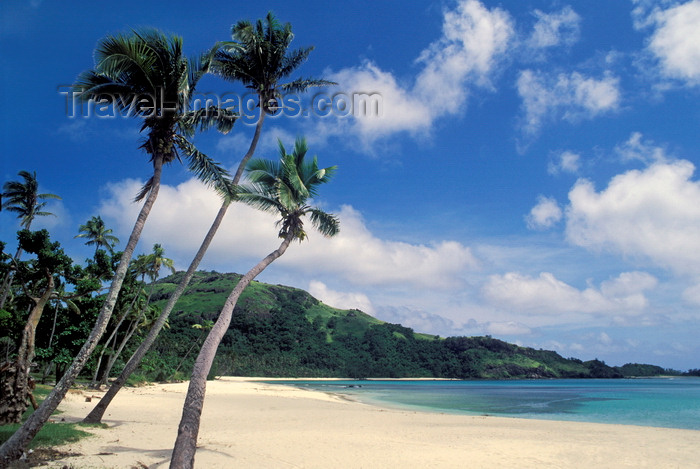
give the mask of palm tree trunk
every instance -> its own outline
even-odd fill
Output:
[[[166,323],[170,313],[190,282],[217,232],[231,202],[229,200],[225,200],[184,276],[176,289],[171,295],[165,307],[144,340],[125,366],[120,375],[91,412],[83,419],[83,423],[100,423],[103,416],[110,403],[136,369],[145,355],[154,343],[158,334]],[[242,160],[232,181],[234,185],[239,183],[241,176],[246,165],[254,153],[261,134],[265,113],[261,112],[252,141],[246,154]]]
[[[106,385],[113,367],[124,348],[138,328],[140,322],[145,313],[145,306],[141,311],[140,315],[135,319],[127,330],[127,333],[122,340],[112,356],[109,357],[107,366],[99,383],[98,382],[98,387]]]
[[[110,343],[114,338],[116,343],[116,335],[124,320],[130,313],[133,307],[138,299],[140,292],[139,290],[131,302],[124,313],[121,317],[111,333],[105,342],[104,347],[99,356],[97,362],[95,371],[90,386],[92,388],[99,389],[98,382],[98,377],[99,371],[101,364],[102,359],[107,348]]]
[[[284,254],[294,236],[291,230],[277,250],[273,251],[243,276],[232,291],[225,303],[217,320],[206,339],[195,362],[185,401],[170,465],[170,469],[188,469],[193,467],[200,421],[206,389],[206,379],[216,354],[217,349],[230,324],[234,308],[241,294],[253,279],[275,260]]]
[[[32,440],[43,426],[57,407],[84,366],[103,334],[109,322],[132,256],[151,209],[157,197],[159,190],[163,164],[163,155],[157,153],[154,157],[154,169],[151,189],[138,216],[114,277],[111,285],[92,331],[81,349],[70,366],[51,392],[38,408],[25,422],[0,448],[0,467],[19,458]]]
[[[36,330],[44,309],[54,292],[54,282],[53,275],[47,274],[48,284],[41,297],[34,299],[35,305],[32,309],[24,328],[17,358],[14,364],[6,364],[0,372],[0,389],[2,389],[2,399],[0,403],[0,425],[20,422],[23,413],[27,407],[27,401],[34,386],[30,375],[31,363],[35,355],[35,338]]]
[[[58,305],[55,306],[54,313],[52,329],[49,339],[47,348],[51,348],[55,332],[57,321],[58,309]],[[44,385],[51,371],[53,366],[53,361],[49,361],[42,375],[41,383]]]

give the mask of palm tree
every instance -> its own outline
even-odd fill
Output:
[[[283,240],[279,247],[262,260],[241,278],[227,299],[218,319],[208,335],[195,362],[186,398],[170,465],[171,468],[193,468],[201,414],[206,388],[206,379],[214,359],[218,345],[229,326],[234,308],[241,294],[251,281],[269,265],[283,254],[293,240],[303,240],[307,238],[303,218],[308,215],[313,226],[324,236],[333,236],[339,232],[339,224],[336,217],[308,204],[309,199],[317,195],[318,186],[329,181],[336,167],[319,168],[315,156],[312,162],[304,161],[308,149],[304,139],[297,139],[292,155],[288,154],[280,141],[280,163],[263,160],[252,160],[246,168],[251,184],[239,188],[238,195],[240,200],[262,210],[279,214],[281,218],[278,223],[280,229],[278,235]]]
[[[172,273],[175,274],[174,262],[172,259],[164,257],[165,251],[163,247],[160,244],[156,243],[153,247],[152,253],[147,256],[148,275],[152,283],[158,279],[161,269],[165,267]]]
[[[24,179],[24,182],[16,181],[9,181],[4,184],[3,189],[2,198],[7,200],[2,205],[2,209],[17,213],[19,218],[22,220],[20,224],[23,228],[30,229],[30,226],[35,217],[52,215],[55,216],[53,213],[42,210],[48,202],[45,202],[46,199],[56,199],[61,200],[61,197],[55,194],[48,193],[38,194],[38,182],[36,178],[36,172],[19,171],[18,175]]]
[[[50,193],[38,194],[39,186],[35,172],[30,173],[23,170],[17,174],[25,181],[9,181],[4,184],[2,196],[0,200],[5,199],[0,208],[8,211],[18,213],[17,217],[21,219],[20,226],[26,229],[29,229],[35,217],[40,216],[56,215],[50,212],[41,210],[49,203],[45,199],[56,199],[61,200],[60,196]],[[0,287],[0,309],[3,309],[7,300],[11,288],[12,276],[12,271],[9,271],[5,276]],[[22,251],[19,247],[13,259],[13,263],[17,263],[21,256]]]
[[[232,41],[223,43],[216,53],[212,68],[214,73],[229,81],[241,82],[257,96],[260,111],[253,140],[257,144],[265,116],[273,113],[284,94],[302,92],[311,87],[333,85],[337,83],[321,79],[300,78],[284,83],[280,82],[291,75],[308,57],[314,47],[312,46],[289,51],[289,47],[294,37],[290,23],[280,25],[272,12],[268,12],[265,21],[258,19],[254,25],[248,20],[239,21],[232,28]],[[249,151],[239,167],[236,176],[238,180],[253,152]]]
[[[0,448],[0,465],[18,458],[61,401],[97,345],[108,324],[131,258],[147,218],[158,194],[163,165],[180,159],[181,155],[187,157],[190,170],[205,182],[222,184],[227,175],[221,167],[196,149],[189,139],[199,130],[215,127],[222,132],[228,132],[237,118],[232,113],[210,106],[204,109],[190,110],[190,104],[197,82],[210,68],[213,50],[189,60],[183,53],[181,38],[152,29],[144,29],[127,35],[107,36],[98,43],[95,53],[96,64],[94,69],[82,73],[76,81],[74,88],[80,100],[111,104],[115,110],[133,117],[142,119],[141,131],[146,133],[144,142],[141,146],[149,156],[154,172],[135,199],[145,200],[123,253],[111,285],[91,333],[72,364],[39,408]]]
[[[111,229],[107,229],[100,215],[91,217],[87,222],[87,223],[79,227],[79,234],[74,237],[77,238],[85,238],[89,240],[84,244],[89,245],[95,245],[95,252],[96,254],[100,247],[105,247],[111,253],[113,253],[113,247],[119,243],[119,239],[111,233],[114,231]]]
[[[216,53],[212,66],[213,72],[230,81],[241,81],[258,95],[258,106],[263,110],[270,97],[278,97],[284,92],[301,92],[313,86],[325,86],[335,83],[319,79],[296,79],[288,83],[279,82],[289,76],[307,59],[314,47],[309,47],[292,51],[288,50],[293,37],[290,23],[280,26],[271,13],[268,13],[265,24],[259,20],[254,27],[249,21],[238,22],[232,29],[232,42],[224,43]],[[153,344],[158,334],[168,319],[170,313],[191,280],[214,237],[234,197],[228,185],[222,183],[220,190],[224,198],[223,203],[201,245],[182,279],[150,331],[112,386],[82,422],[89,423],[99,423],[108,406]],[[241,161],[231,183],[232,187],[238,184],[248,161],[254,154],[260,137],[266,112],[261,112],[248,150]]]

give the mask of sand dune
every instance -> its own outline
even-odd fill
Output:
[[[278,385],[262,384],[239,378],[224,378],[209,383],[200,432],[195,467],[204,468],[538,468],[700,468],[700,431],[473,416],[464,416],[383,409],[346,400],[336,396]],[[95,436],[59,449],[82,455],[53,462],[49,467],[100,468],[166,468],[174,442],[187,384],[180,383],[125,389],[115,399],[103,421],[110,428],[90,430]],[[69,394],[59,408],[65,421],[78,421],[88,413],[100,393],[78,390]],[[86,396],[95,396],[91,402],[85,402]]]

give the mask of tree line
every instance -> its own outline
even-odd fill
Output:
[[[610,366],[599,360],[584,361],[574,358],[564,358],[554,351],[540,350],[514,345],[489,336],[478,337],[441,337],[417,333],[408,327],[379,321],[358,310],[338,310],[322,303],[305,291],[290,287],[254,283],[238,301],[229,327],[220,344],[210,377],[225,375],[285,377],[398,378],[422,377],[466,379],[617,378],[632,376],[654,376],[680,373],[653,365],[629,364],[620,367]],[[179,370],[190,366],[187,350],[202,339],[201,326],[214,317],[225,300],[224,284],[238,281],[241,275],[199,271],[196,275],[171,316],[170,327],[159,336],[148,358],[155,364],[150,370],[142,370],[146,378],[159,381],[181,376]],[[182,272],[157,281],[153,298],[157,304],[162,303],[180,279]]]

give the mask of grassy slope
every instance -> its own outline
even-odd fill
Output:
[[[462,376],[477,376],[485,378],[532,377],[589,377],[593,368],[599,371],[595,376],[613,377],[612,369],[600,362],[584,362],[564,358],[554,352],[520,347],[487,337],[440,339],[432,335],[417,333],[399,326],[391,334],[400,341],[410,342],[406,335],[421,342],[444,341],[457,361],[469,364],[464,369]],[[271,285],[254,281],[243,293],[237,306],[237,314],[264,316],[284,312],[281,305],[293,303],[300,306],[306,319],[321,334],[325,333],[325,342],[329,344],[337,340],[346,340],[350,336],[362,341],[370,329],[390,325],[358,310],[342,310],[325,305],[303,290],[279,285]],[[178,302],[172,314],[171,318],[194,317],[215,319],[240,275],[211,272],[197,272],[185,293]],[[155,285],[153,299],[156,305],[163,306],[183,274],[179,273],[160,280]]]

